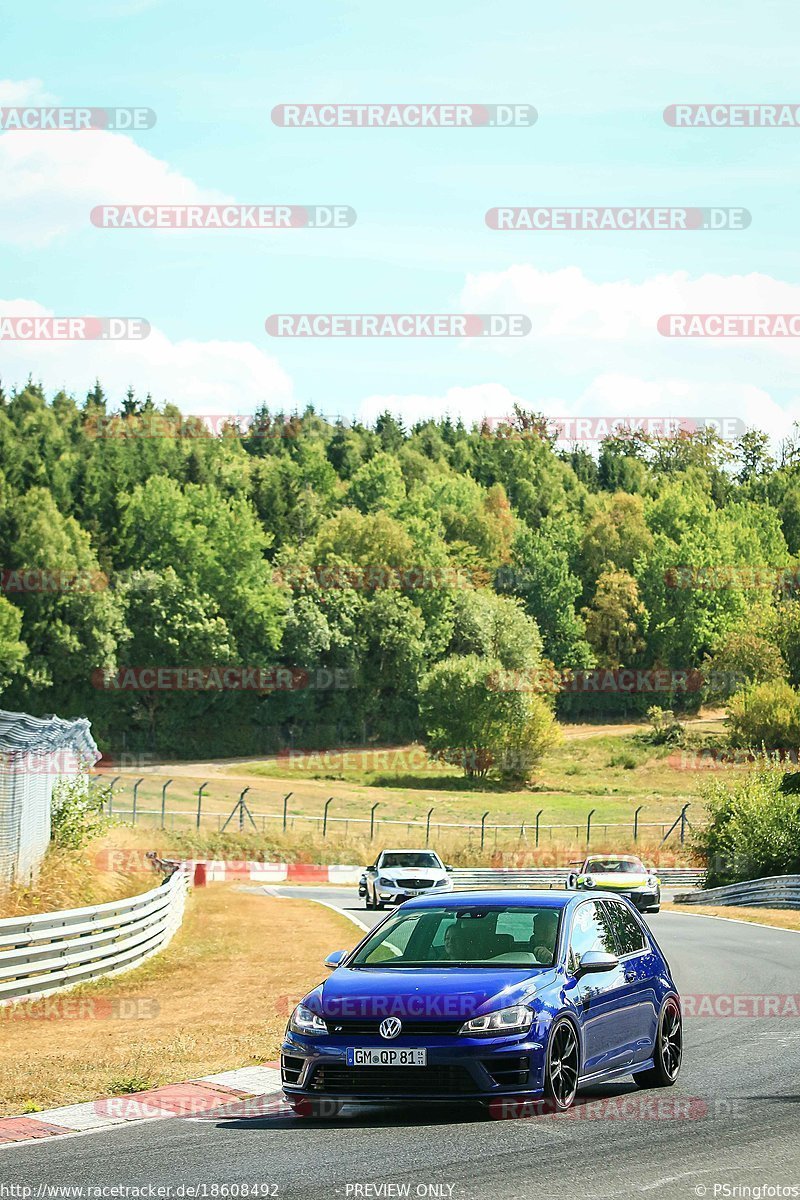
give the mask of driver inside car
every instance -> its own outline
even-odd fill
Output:
[[[452,961],[460,961],[469,960],[476,957],[476,947],[470,931],[464,921],[458,919],[449,924],[445,932],[444,941],[445,957]]]

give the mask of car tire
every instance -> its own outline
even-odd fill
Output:
[[[371,897],[368,889],[365,900],[365,907],[370,910],[373,910],[377,908],[377,904]]]
[[[297,1116],[305,1118],[322,1119],[329,1119],[337,1117],[342,1110],[343,1104],[337,1101],[321,1099],[310,1099],[306,1097],[286,1097],[286,1101]]]
[[[679,1075],[682,1057],[682,1016],[678,999],[673,995],[666,998],[661,1010],[653,1053],[654,1064],[653,1068],[634,1074],[633,1078],[638,1088],[651,1088],[666,1087],[674,1085]]]
[[[546,1104],[555,1111],[565,1111],[573,1104],[577,1090],[580,1073],[580,1045],[577,1031],[570,1020],[565,1017],[558,1019],[553,1025],[547,1045],[545,1063],[544,1094]]]

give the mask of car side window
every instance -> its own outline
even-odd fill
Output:
[[[617,945],[617,952],[620,957],[643,950],[646,944],[644,933],[633,913],[629,911],[623,903],[609,900],[604,903],[609,910]]]
[[[399,920],[385,941],[370,950],[363,960],[364,964],[372,965],[398,957],[402,957],[412,937],[417,930],[422,914],[407,914],[403,919]]]
[[[575,972],[583,954],[593,950],[617,954],[616,942],[610,916],[601,902],[592,900],[579,905],[574,916],[570,939],[569,960],[571,971]]]

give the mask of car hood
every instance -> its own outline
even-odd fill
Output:
[[[517,971],[506,967],[495,969],[436,967],[405,970],[401,968],[338,969],[305,999],[307,1006],[324,1017],[332,1019],[381,1019],[391,1015],[413,1019],[464,1019],[518,1003],[529,1002],[556,979],[556,971],[552,968],[526,967]]]
[[[388,879],[396,880],[400,878],[406,879],[413,878],[430,878],[435,879],[444,878],[448,878],[448,874],[443,868],[394,868],[382,869],[375,872],[376,877],[384,877]]]
[[[605,888],[617,890],[627,888],[644,886],[648,881],[648,874],[639,872],[621,873],[608,874],[596,873],[591,873],[580,876],[581,881],[591,876],[595,888]]]

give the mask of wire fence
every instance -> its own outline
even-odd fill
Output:
[[[649,821],[639,819],[644,805],[639,806],[628,821],[607,821],[593,807],[578,821],[547,823],[541,820],[546,810],[541,808],[530,820],[490,821],[491,811],[487,810],[477,822],[434,819],[435,807],[429,809],[424,818],[394,817],[376,813],[382,802],[373,803],[367,816],[339,815],[329,811],[337,797],[329,797],[319,814],[291,812],[288,805],[293,793],[285,794],[281,811],[252,811],[245,798],[251,788],[245,788],[231,810],[208,809],[205,805],[205,784],[200,785],[196,805],[179,809],[167,808],[167,783],[162,788],[162,802],[160,808],[144,807],[137,802],[140,780],[134,784],[132,802],[123,805],[114,794],[114,780],[97,784],[103,788],[107,815],[132,824],[171,830],[210,828],[219,833],[227,831],[262,835],[308,833],[341,841],[356,839],[372,842],[386,838],[411,837],[427,845],[457,839],[470,848],[493,849],[514,844],[531,849],[561,843],[593,845],[613,838],[661,845],[670,839],[684,843],[691,825],[686,812],[691,805],[685,804],[675,818]]]
[[[50,840],[52,793],[57,780],[75,777],[84,765],[94,763],[99,753],[89,731],[89,722],[85,719],[66,721],[56,717],[38,718],[26,714],[0,710],[0,887],[19,882],[29,883],[34,879]]]

